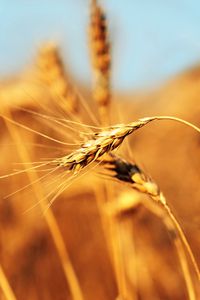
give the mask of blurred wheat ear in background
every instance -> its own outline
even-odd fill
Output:
[[[93,69],[93,96],[98,106],[99,110],[99,114],[102,125],[108,125],[109,121],[109,110],[111,94],[110,85],[111,61],[110,44],[108,38],[108,32],[106,16],[102,8],[97,1],[93,0],[91,2],[91,10],[89,32],[89,42],[91,56],[91,60]]]

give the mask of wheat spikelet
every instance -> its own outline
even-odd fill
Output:
[[[189,299],[194,300],[196,298],[192,281],[191,277],[187,263],[184,250],[182,245],[184,245],[193,265],[198,278],[200,281],[200,272],[197,264],[191,249],[183,231],[170,209],[163,194],[160,190],[157,184],[153,181],[135,164],[133,164],[111,154],[108,159],[103,161],[102,163],[107,170],[111,171],[111,176],[121,181],[128,183],[133,188],[140,192],[144,193],[148,195],[158,204],[159,204],[166,214],[162,217],[166,225],[174,240],[177,251],[180,261],[187,287]]]
[[[108,123],[108,108],[110,101],[111,92],[110,91],[110,68],[111,64],[110,45],[108,40],[108,36],[106,18],[105,14],[102,8],[97,1],[93,0],[91,2],[91,15],[89,29],[90,50],[94,76],[93,89],[93,94],[94,98],[98,104],[101,122],[104,124]]]
[[[156,201],[160,202],[160,201],[164,204],[166,204],[164,197],[160,191],[160,190],[156,183],[151,180],[137,165],[129,162],[112,154],[111,153],[107,159],[102,161],[102,164],[105,165],[106,169],[112,172],[113,172],[112,176],[123,182],[130,183],[132,188],[133,188],[140,192],[147,194],[153,198]]]
[[[50,91],[55,99],[59,101],[59,105],[69,112],[77,112],[78,108],[78,97],[76,93],[65,72],[65,68],[58,49],[55,44],[49,43],[41,47],[38,57],[37,61],[37,65],[39,69],[39,77],[50,89]]]

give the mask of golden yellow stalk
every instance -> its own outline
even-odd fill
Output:
[[[44,194],[42,188],[40,184],[33,184],[33,190],[35,194],[36,198],[41,207],[42,212],[45,212],[44,217],[46,221],[53,240],[55,246],[63,268],[64,274],[72,296],[74,300],[84,300],[84,298],[75,272],[69,256],[68,252],[58,225],[55,217],[50,207],[46,210],[46,205],[45,200],[41,201],[41,199],[45,199]],[[5,122],[9,133],[14,141],[20,157],[22,162],[27,162],[31,161],[30,157],[26,148],[21,141],[20,136],[15,126],[12,126],[9,122]],[[36,174],[32,172],[27,171],[27,175],[31,183],[32,182],[36,182],[38,179]],[[10,112],[6,112],[10,120],[13,118]]]
[[[7,278],[1,265],[0,266],[0,286],[7,300],[16,300],[16,297],[11,287]]]
[[[165,224],[168,229],[169,233],[171,233],[171,236],[174,242],[176,248],[180,263],[183,273],[185,280],[185,282],[187,287],[188,295],[190,300],[195,300],[197,299],[195,294],[194,287],[191,276],[188,264],[187,262],[187,258],[183,247],[181,241],[182,238],[180,239],[174,229],[174,227],[171,222],[172,220],[171,216],[167,215],[168,216],[163,216],[163,219]],[[194,258],[192,254],[193,259],[194,261]],[[188,244],[188,242],[186,241],[187,243],[185,244]],[[171,214],[172,216],[174,215],[172,214]],[[191,249],[188,250],[191,251]],[[180,228],[179,224],[178,225]],[[196,260],[195,263],[196,265]]]
[[[90,52],[93,71],[93,97],[96,102],[98,107],[101,126],[108,126],[110,123],[109,111],[111,94],[110,87],[110,61],[111,63],[110,47],[108,39],[108,33],[105,13],[100,5],[97,1],[91,0],[91,9],[89,29]],[[118,221],[117,223],[115,219],[109,217],[103,213],[102,206],[104,206],[105,202],[110,201],[113,197],[113,193],[112,186],[105,184],[104,199],[100,199],[97,191],[95,188],[95,193],[102,221],[110,252],[111,259],[114,269],[120,297],[127,300],[127,292],[124,271],[124,265],[121,250],[121,241]],[[88,155],[85,161],[86,165],[93,161],[93,157],[95,160],[95,155]],[[74,170],[78,170],[83,162],[76,166]]]
[[[121,289],[126,297],[125,299],[137,299],[138,283],[138,274],[136,252],[134,241],[133,226],[131,218],[123,218],[123,212],[129,211],[131,209],[132,211],[135,207],[137,209],[139,204],[141,204],[140,198],[138,194],[131,193],[130,192],[123,192],[109,202],[105,203],[104,208],[105,212],[109,217],[111,219],[115,221],[118,230],[117,235],[119,239],[118,244],[119,249],[118,252],[118,257],[120,253],[121,266],[119,266],[119,270],[122,269],[119,280],[121,280],[122,288],[124,289]]]

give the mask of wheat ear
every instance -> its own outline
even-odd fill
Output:
[[[134,122],[127,124],[121,124],[105,128],[99,128],[99,132],[93,134],[90,139],[83,143],[81,147],[72,152],[68,155],[59,158],[51,161],[52,163],[71,171],[77,172],[84,168],[93,162],[98,161],[104,154],[109,153],[118,148],[126,137],[131,134],[138,129],[144,126],[153,121],[160,120],[172,120],[181,123],[190,127],[200,133],[200,128],[186,121],[179,118],[168,116],[154,116],[140,119]],[[9,117],[5,115],[0,115],[3,118],[7,121],[32,132],[37,132],[32,129],[25,126],[13,120]],[[60,141],[51,138],[43,134],[39,133],[38,134],[44,137],[55,141],[60,143]]]
[[[121,181],[128,183],[133,188],[140,192],[147,194],[153,199],[156,204],[159,204],[167,215],[163,219],[169,231],[173,233],[175,244],[184,276],[190,300],[196,299],[193,285],[189,269],[185,255],[184,249],[182,245],[184,246],[190,258],[195,271],[199,280],[200,280],[200,272],[192,251],[186,238],[185,235],[178,222],[171,211],[167,203],[165,198],[158,187],[156,183],[152,181],[149,177],[144,174],[138,166],[118,157],[112,155],[109,159],[102,162],[105,167],[112,172],[111,175]]]
[[[48,87],[54,99],[58,102],[60,107],[66,111],[72,113],[77,113],[78,109],[78,96],[67,75],[66,74],[64,64],[63,62],[57,46],[53,43],[49,43],[41,47],[37,60],[37,65],[39,72],[39,77],[41,81],[45,83]]]
[[[168,116],[156,116],[152,117],[148,117],[140,119],[137,121],[127,124],[121,124],[104,129],[99,132],[94,134],[88,141],[83,144],[81,148],[78,149],[66,156],[59,158],[53,162],[58,165],[70,170],[77,172],[85,167],[91,163],[98,160],[101,156],[114,150],[120,146],[125,138],[126,137],[131,134],[138,129],[141,128],[151,122],[157,120],[171,120],[179,122],[184,124],[190,127],[199,132],[200,132],[200,128],[186,121],[179,118]]]
[[[93,96],[98,106],[101,124],[106,125],[109,123],[109,107],[111,95],[110,88],[110,69],[111,65],[110,44],[108,38],[108,32],[105,12],[103,10],[97,0],[91,0],[91,9],[89,29],[89,42],[91,58],[93,70]]]

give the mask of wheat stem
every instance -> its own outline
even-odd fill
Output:
[[[187,289],[189,299],[192,300],[196,300],[196,296],[195,294],[194,287],[191,276],[187,261],[186,255],[180,240],[176,238],[174,242],[177,252],[181,266],[184,276]]]
[[[200,132],[200,128],[196,126],[193,124],[192,123],[180,118],[172,116],[157,116],[148,118],[143,118],[140,120],[151,119],[152,121],[155,120],[171,120],[176,121],[192,128],[198,132]]]
[[[16,300],[16,297],[11,287],[7,278],[1,265],[0,266],[0,285],[3,292],[7,300]]]
[[[189,256],[195,271],[197,276],[200,282],[200,271],[193,253],[190,246],[182,229],[175,217],[168,206],[169,205],[165,205],[167,204],[163,205],[164,208],[168,214],[176,229],[178,233],[183,244],[184,245]]]

